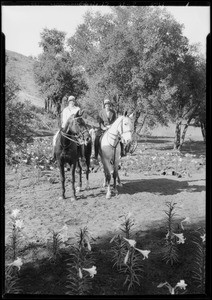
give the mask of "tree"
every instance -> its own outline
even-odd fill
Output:
[[[181,26],[161,10],[148,7],[113,7],[113,14],[104,16],[88,14],[85,18],[84,24],[81,24],[77,29],[76,34],[67,42],[70,47],[70,52],[84,68],[89,78],[93,76],[98,77],[96,84],[91,86],[97,90],[104,90],[114,101],[114,105],[119,107],[117,110],[122,110],[125,106],[129,106],[133,109],[156,108],[156,102],[152,104],[154,94],[157,90],[161,80],[166,80],[169,74],[173,59],[178,56],[179,47],[187,42],[181,35]]]
[[[31,121],[33,117],[30,112],[25,105],[25,104],[18,101],[17,95],[20,89],[14,78],[8,76],[6,77],[5,92],[5,126],[6,148],[6,161],[8,162],[11,160],[12,154],[15,150],[15,148],[21,149],[25,149],[27,142],[31,141],[31,128],[30,130]]]
[[[205,62],[202,58],[197,55],[194,55],[194,49],[191,49],[191,51],[185,54],[178,63],[173,73],[173,83],[177,88],[174,94],[172,104],[173,110],[172,114],[175,119],[176,123],[176,132],[174,144],[174,148],[180,150],[184,142],[186,131],[190,123],[199,115],[202,110],[202,106],[205,101],[206,95],[206,66]],[[181,136],[181,133],[182,122],[185,122],[184,128]]]
[[[40,35],[41,37],[41,41],[39,42],[39,46],[43,48],[43,51],[44,53],[49,52],[53,52],[56,54],[58,54],[64,51],[64,49],[65,37],[66,33],[62,31],[58,31],[57,29],[48,29],[46,27]]]
[[[65,33],[58,31],[55,29],[51,30],[45,29],[41,34],[41,40],[40,44],[43,48],[43,53],[39,57],[38,61],[34,62],[34,70],[37,83],[39,84],[41,93],[45,96],[45,106],[47,110],[51,110],[54,106],[56,110],[56,114],[59,114],[61,110],[61,102],[64,95],[68,94],[72,94],[78,97],[82,96],[87,88],[82,75],[82,71],[74,65],[74,61],[73,60],[68,52],[64,50],[65,37]]]
[[[189,46],[187,38],[182,35],[182,26],[164,9],[156,7],[130,7],[112,7],[113,13],[105,16],[98,14],[93,15],[90,13],[85,16],[84,23],[79,26],[74,36],[68,42],[70,53],[85,70],[84,74],[89,89],[85,96],[90,107],[98,111],[105,96],[110,97],[117,112],[120,112],[127,108],[136,111],[135,131],[139,117],[143,114],[148,124],[159,124],[167,125],[170,120],[176,123],[176,129],[175,148],[179,148],[181,144],[179,132],[184,117],[187,121],[199,110],[200,95],[202,91],[201,87],[195,83],[198,77],[198,66],[197,61]],[[98,100],[95,104],[93,99]]]

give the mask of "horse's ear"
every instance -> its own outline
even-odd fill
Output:
[[[132,119],[134,115],[134,113],[131,113],[129,116],[130,119]]]
[[[85,110],[78,110],[74,117],[74,118],[81,117],[83,115],[84,111]]]
[[[81,117],[84,113],[85,112],[83,108],[82,110],[77,111],[79,112],[79,116]]]
[[[125,118],[127,115],[127,109],[124,113]]]

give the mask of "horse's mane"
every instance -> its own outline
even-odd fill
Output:
[[[114,128],[119,125],[119,124],[124,117],[122,114],[121,116],[120,116],[114,121],[109,129],[109,130]]]
[[[125,117],[122,115],[120,116],[115,120],[111,126],[112,128],[113,125],[117,125],[117,123],[121,122],[121,120]]]

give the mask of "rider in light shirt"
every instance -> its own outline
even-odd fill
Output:
[[[75,115],[80,109],[80,107],[76,106],[76,100],[74,96],[69,96],[68,99],[68,106],[64,108],[61,114],[61,129],[63,129],[64,128],[66,123],[70,116]],[[53,141],[53,151],[52,155],[50,159],[50,161],[53,161],[54,159],[54,148],[56,141],[56,139],[60,130],[59,129],[55,135],[54,134]]]
[[[76,106],[75,107],[76,101],[74,96],[69,96],[68,101],[68,106],[62,111],[61,118],[61,127],[64,128],[66,123],[70,116],[75,115],[80,109],[80,107]]]

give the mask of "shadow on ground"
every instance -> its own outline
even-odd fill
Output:
[[[169,143],[173,142],[173,137],[158,137],[150,136],[152,137],[143,138],[139,138],[138,141],[139,145],[140,143],[143,144],[141,143],[147,144],[151,143],[156,144],[160,144]]]
[[[183,181],[175,180],[164,178],[159,178],[155,179],[149,178],[151,179],[131,180],[126,180],[126,183],[123,179],[122,181],[123,185],[120,189],[119,193],[122,194],[128,194],[132,195],[138,193],[146,192],[153,193],[158,193],[162,195],[173,195],[179,193],[183,191],[192,192],[200,192],[205,191],[205,181],[202,182],[202,185],[191,185],[187,184],[193,180]]]

